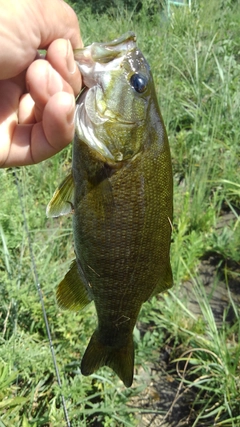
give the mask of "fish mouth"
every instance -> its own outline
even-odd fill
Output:
[[[96,42],[85,48],[79,49],[74,50],[74,56],[76,61],[79,62],[79,67],[81,71],[81,64],[88,64],[92,62],[96,62],[100,63],[105,64],[114,60],[115,59],[124,56],[128,52],[136,47],[136,36],[134,32],[127,32],[117,39],[110,42],[104,43],[98,43]]]

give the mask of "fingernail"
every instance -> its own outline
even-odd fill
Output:
[[[74,123],[75,109],[75,98],[74,96],[69,94],[69,95],[71,98],[70,102],[69,103],[69,107],[67,115],[67,120],[70,125]]]
[[[68,70],[70,74],[73,74],[76,70],[76,63],[74,59],[72,48],[70,41],[68,39],[67,44],[67,48],[66,61]]]

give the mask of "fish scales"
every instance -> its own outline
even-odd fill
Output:
[[[146,171],[145,186],[149,186],[150,190],[144,191],[142,179],[144,172],[139,177],[139,161],[143,166],[144,170],[148,170],[149,157],[147,163],[146,168],[143,159],[136,159],[135,163],[131,163],[131,170],[123,168],[119,170],[110,178],[112,205],[109,210],[109,200],[106,201],[108,209],[105,213],[103,198],[102,203],[101,216],[95,206],[100,203],[98,195],[99,188],[93,190],[80,201],[74,204],[79,206],[75,211],[74,226],[76,235],[80,236],[75,243],[75,249],[78,254],[82,265],[91,266],[90,270],[85,267],[84,273],[91,285],[93,294],[96,286],[96,298],[102,299],[101,294],[111,290],[111,299],[115,299],[114,292],[119,292],[118,285],[112,286],[118,282],[122,290],[126,287],[130,287],[133,280],[147,280],[149,284],[147,289],[141,289],[142,295],[138,298],[146,300],[151,295],[161,272],[161,247],[158,242],[159,236],[156,232],[156,228],[162,229],[162,219],[159,213],[159,195],[161,195],[161,188],[153,183],[151,178]],[[152,267],[152,262],[156,262],[158,269],[155,273],[156,277],[149,275],[148,263]],[[166,217],[167,227],[166,238],[168,238],[170,225]],[[79,155],[82,160],[81,169],[85,169],[83,155]],[[152,196],[149,201],[145,196],[150,192]],[[151,222],[153,215],[158,217],[155,222]],[[155,170],[157,165],[153,158]],[[107,281],[103,283],[105,276]],[[137,275],[137,279],[133,275]]]
[[[76,259],[57,289],[57,298],[61,308],[80,309],[93,300],[96,308],[98,324],[82,360],[81,367],[83,375],[89,375],[102,366],[106,365],[112,368],[128,388],[133,382],[134,348],[132,334],[142,304],[153,295],[172,286],[172,276],[169,258],[172,214],[172,177],[170,153],[166,132],[159,109],[149,66],[135,43],[135,35],[131,32],[112,42],[95,44],[76,52],[76,57],[87,88],[78,98],[76,112],[76,131],[73,146],[73,159],[71,176],[57,189],[47,209],[48,216],[56,216],[70,212],[73,208],[73,230]]]

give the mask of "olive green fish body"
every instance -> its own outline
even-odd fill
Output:
[[[93,96],[83,92],[78,101],[77,112],[81,111],[80,122],[75,121],[77,129],[73,146],[72,178],[65,182],[50,203],[48,214],[53,215],[58,208],[59,193],[62,193],[61,209],[65,212],[73,208],[73,229],[76,261],[59,286],[58,297],[60,305],[67,308],[80,308],[93,299],[97,312],[98,326],[91,339],[82,361],[81,368],[83,374],[88,375],[105,364],[113,369],[127,386],[132,385],[134,356],[132,333],[142,304],[154,294],[172,286],[172,276],[169,258],[172,214],[172,183],[171,162],[167,136],[156,98],[152,77],[147,63],[141,53],[135,46],[135,42],[131,33],[126,42],[126,36],[103,47],[110,46],[110,61],[108,56],[104,60],[109,68],[110,77],[102,82],[99,70],[94,70],[90,73],[83,68],[88,84],[94,88]],[[89,130],[88,116],[81,121],[84,114],[89,114],[95,125],[91,125],[94,131],[93,142],[89,143],[87,137]],[[83,50],[83,54],[87,56],[86,61],[101,61],[104,56],[102,52],[93,60],[93,51]],[[96,81],[102,85],[99,96],[95,87]],[[111,61],[116,69],[111,72]],[[70,185],[74,195],[70,196]]]

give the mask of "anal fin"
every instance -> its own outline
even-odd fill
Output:
[[[65,276],[58,286],[57,291],[57,295],[56,293],[58,303],[61,308],[76,311],[80,310],[90,303],[92,299],[88,292],[86,287],[83,282],[78,271],[77,262],[78,261],[74,260],[71,265],[70,269]]]

